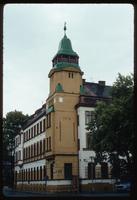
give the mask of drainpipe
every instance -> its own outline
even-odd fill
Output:
[[[78,160],[78,191],[76,192],[80,192],[80,183],[81,185],[80,180],[80,173],[79,166],[80,168],[79,163],[79,151],[80,143],[80,139],[78,137],[78,123],[77,125],[77,148],[78,154],[77,158]],[[77,112],[76,111],[76,113],[77,113]]]

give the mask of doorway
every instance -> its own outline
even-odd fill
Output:
[[[72,163],[64,163],[64,179],[72,179]]]

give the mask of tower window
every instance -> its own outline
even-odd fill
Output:
[[[70,72],[69,72],[68,76],[69,78],[73,78],[74,76],[74,74]]]

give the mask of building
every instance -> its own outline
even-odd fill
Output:
[[[90,143],[91,139],[90,140],[91,134],[86,129],[87,125],[91,122],[94,117],[94,111],[96,104],[97,101],[104,101],[108,103],[112,100],[111,99],[110,93],[111,87],[105,85],[105,81],[100,81],[97,83],[93,83],[87,82],[83,79],[83,88],[82,90],[79,98],[79,102],[76,106],[77,113],[78,117],[78,131],[79,151],[79,168],[80,170],[79,177],[83,179],[86,178],[90,178],[93,176],[95,179],[95,166],[93,166],[92,165],[94,161],[95,155],[95,153]],[[106,177],[107,175],[109,173],[106,173]],[[92,168],[92,166],[93,167],[93,171]]]
[[[97,83],[91,83],[87,82],[82,78],[83,73],[79,65],[79,56],[72,48],[71,42],[66,33],[66,25],[64,28],[64,36],[60,42],[58,50],[52,61],[52,68],[49,73],[48,76],[50,80],[50,88],[49,95],[44,105],[31,116],[23,128],[23,131],[15,139],[16,144],[15,153],[15,184],[17,188],[22,189],[41,191],[45,190],[50,191],[67,191],[78,190],[80,184],[79,180],[85,179],[89,180],[88,184],[91,183],[91,179],[100,178],[101,168],[99,164],[96,167],[93,163],[95,157],[95,153],[89,143],[89,134],[86,130],[86,126],[92,119],[95,107],[97,101],[105,101],[109,102],[111,99],[110,92],[111,86],[106,86],[104,81],[100,81]],[[108,174],[109,169],[107,168],[106,174]],[[105,178],[109,178],[107,175]]]
[[[15,137],[15,161],[14,166],[15,164],[14,172],[15,170],[14,181],[15,187],[21,189],[28,189],[28,186],[30,183],[35,185],[38,181],[42,181],[46,175],[45,151],[45,133],[46,135],[45,128],[45,118],[46,120],[45,111],[46,111],[44,105],[43,107],[37,110],[34,114],[34,115],[30,116],[28,120],[23,128],[23,131],[19,132],[21,133]]]

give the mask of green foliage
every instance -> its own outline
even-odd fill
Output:
[[[3,119],[3,153],[4,159],[8,157],[9,153],[10,150],[14,148],[14,139],[16,135],[20,132],[22,125],[23,127],[24,122],[28,117],[28,115],[24,115],[21,111],[15,111],[17,110],[9,112],[6,114],[6,118]]]
[[[119,73],[118,76],[112,87],[112,100],[110,104],[107,104],[103,102],[98,102],[95,111],[95,117],[93,121],[89,125],[87,129],[90,130],[92,137],[92,141],[91,141],[93,148],[97,154],[97,159],[101,160],[108,159],[108,155],[111,163],[117,163],[117,169],[125,166],[125,160],[129,169],[132,165],[133,145],[133,141],[134,137],[133,130],[133,81],[133,75],[123,76]],[[120,160],[120,156],[126,158],[123,162],[121,158]]]

